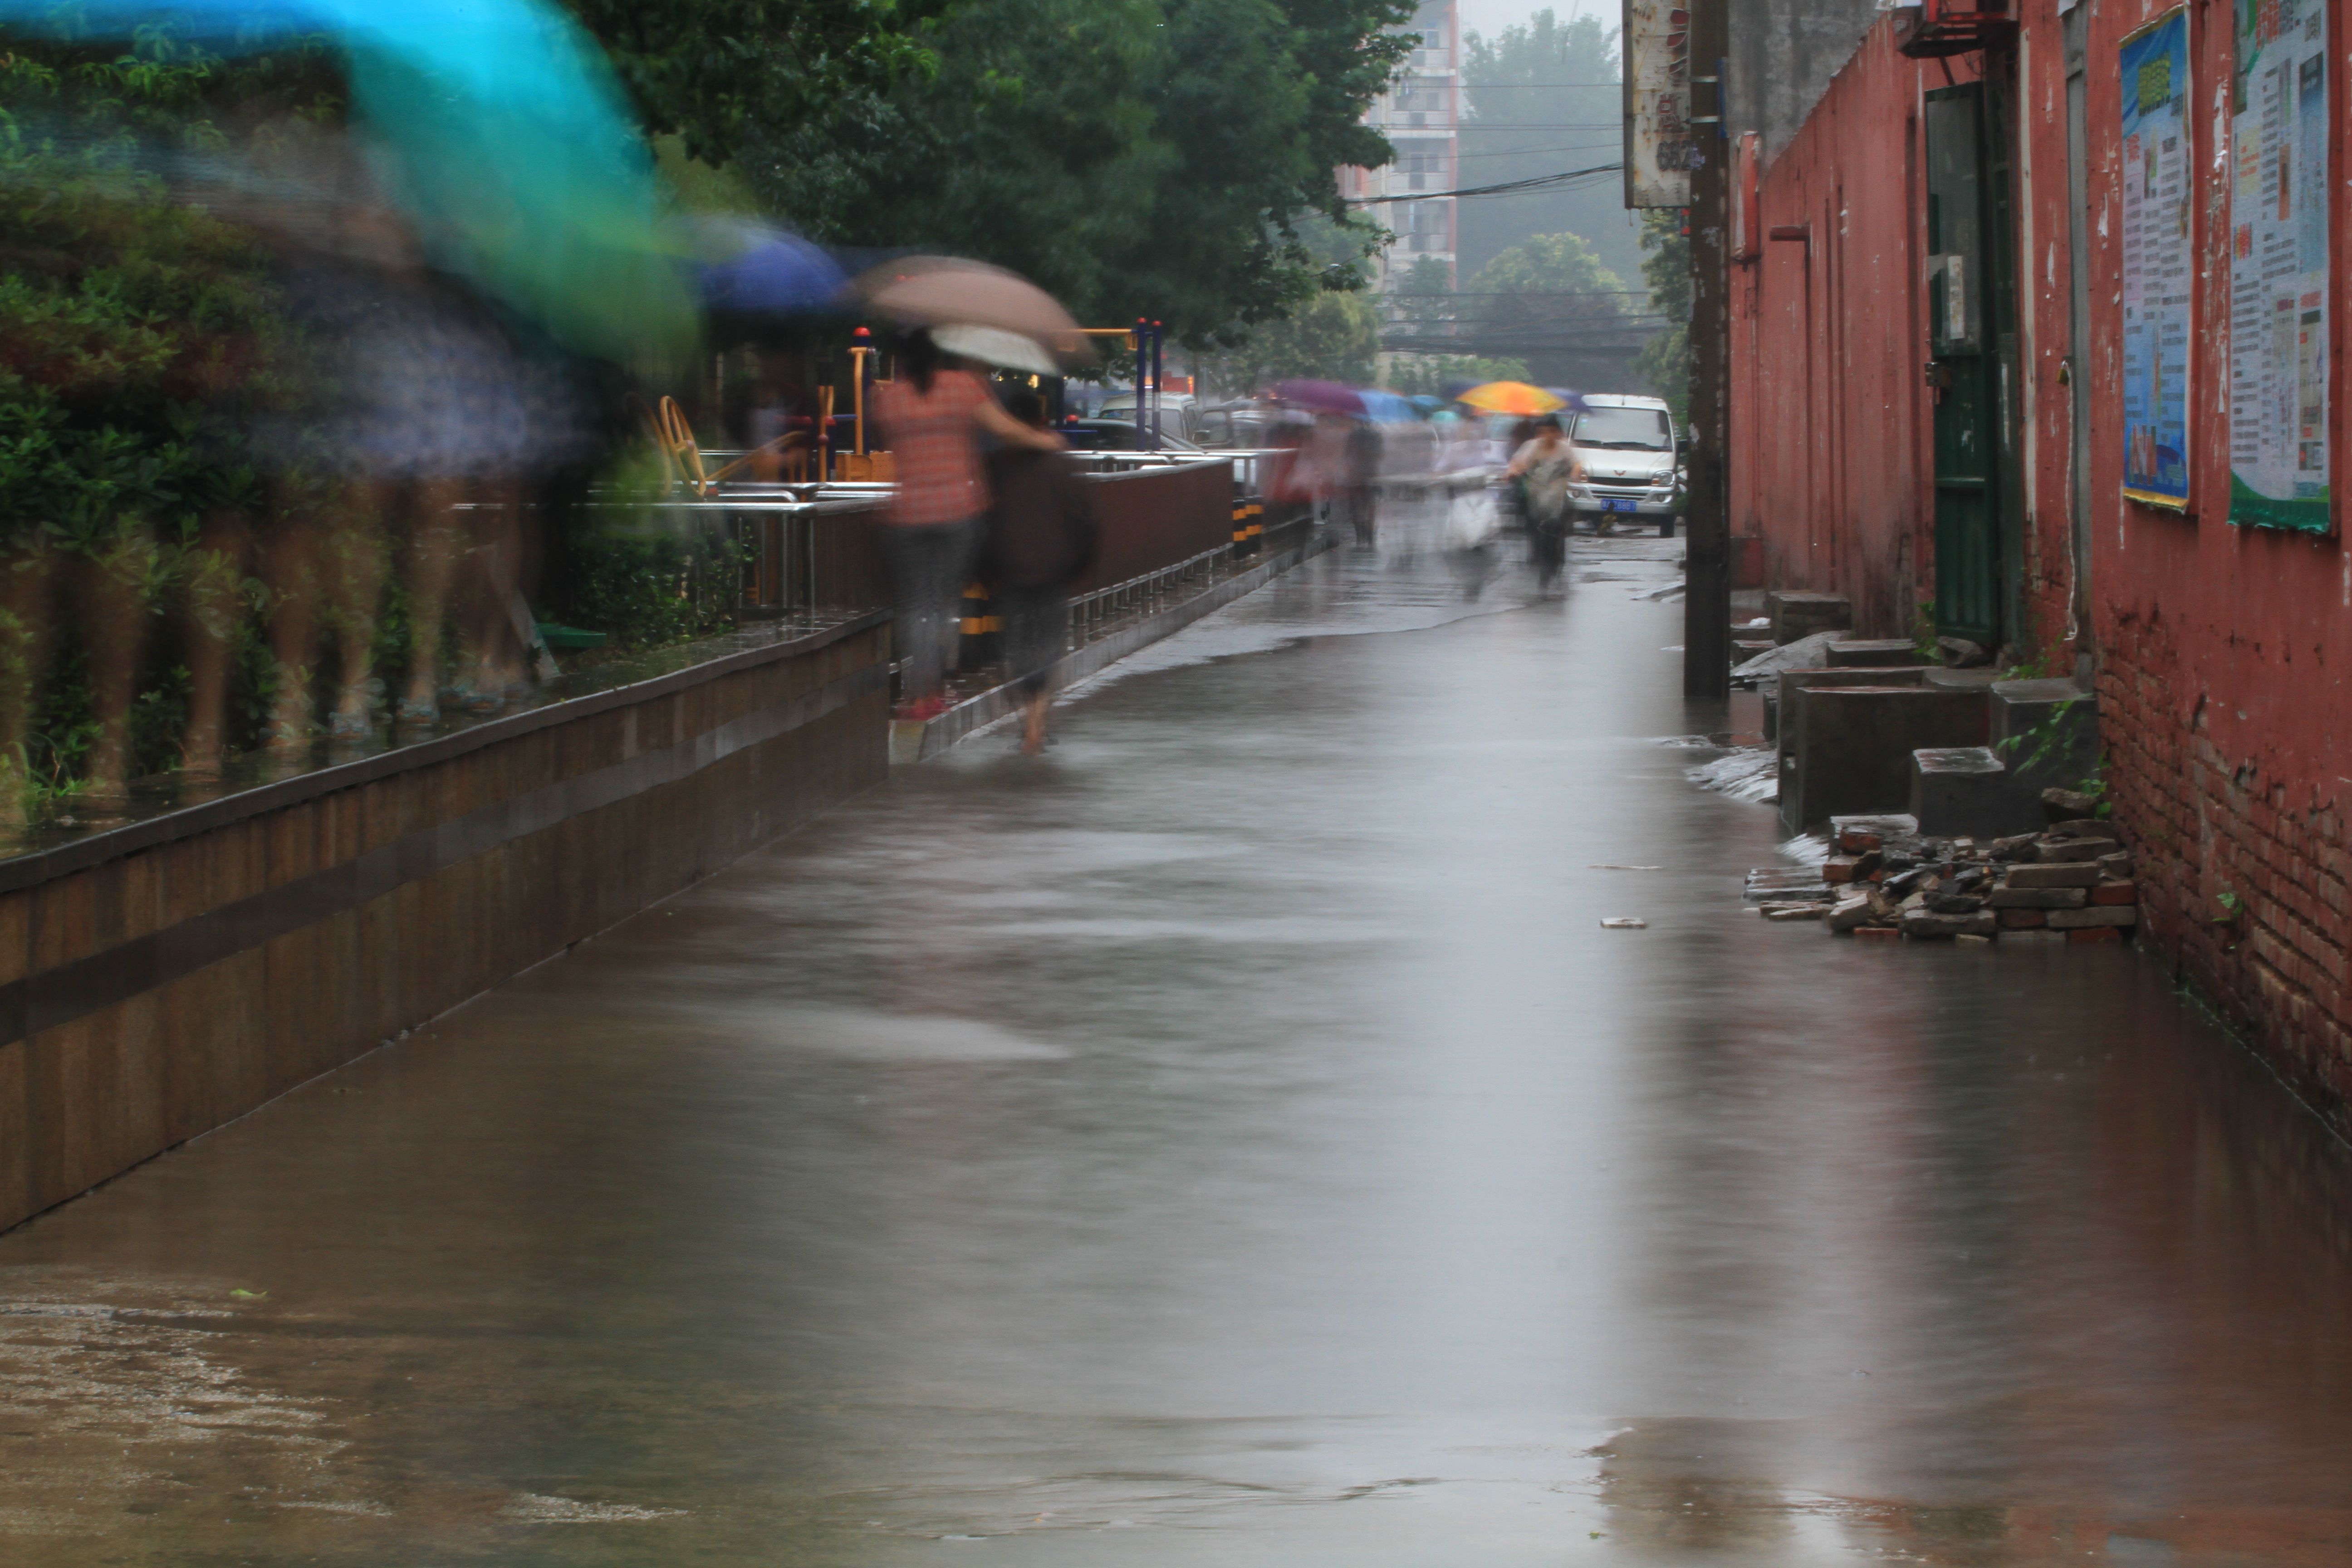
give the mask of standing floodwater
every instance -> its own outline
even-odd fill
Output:
[[[1042,759],[986,735],[388,1049],[0,1238],[0,1560],[44,1564],[1267,1564],[2326,1563],[2352,1560],[2352,1188],[2341,1150],[2132,953],[1859,947],[1753,918],[1730,892],[1771,854],[1771,810],[1689,788],[1670,737],[1728,727],[1680,700],[1673,541],[1578,542],[1564,600],[1535,604],[1523,569],[1465,601],[1443,559],[1330,553],[1077,695]]]

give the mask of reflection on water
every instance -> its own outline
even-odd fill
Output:
[[[384,1051],[0,1240],[0,1544],[28,1563],[904,1563],[964,1552],[1021,1565],[1392,1563],[2326,1563],[2352,1560],[2352,1207],[2343,1152],[2129,952],[1877,951],[1758,921],[1738,902],[1741,872],[1771,860],[1771,813],[1688,787],[1662,736],[1737,727],[1676,697],[1675,607],[1634,596],[1667,569],[1635,542],[1579,550],[1637,581],[1382,635],[1340,635],[1448,603],[1444,565],[1332,556],[1201,629],[1213,654],[1111,681],[1072,705],[1063,746],[1035,761],[984,737]],[[1293,628],[1247,652],[1217,647],[1253,624]]]

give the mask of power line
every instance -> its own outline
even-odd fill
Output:
[[[1567,152],[1587,153],[1604,149],[1618,144],[1613,140],[1594,143],[1507,149],[1488,152],[1468,153],[1458,152],[1454,154],[1456,161],[1474,159],[1524,156]]]
[[[1486,185],[1443,191],[1349,198],[1348,205],[1387,205],[1391,203],[1501,195],[1559,186],[1574,182],[1623,170],[1622,161],[1577,170]]]
[[[1654,290],[1644,289],[1609,290],[1585,289],[1517,289],[1473,291],[1467,290],[1407,291],[1401,289],[1383,293],[1380,298],[1400,300],[1487,299],[1499,298],[1538,300],[1616,296],[1648,297]]]

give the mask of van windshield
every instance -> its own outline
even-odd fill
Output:
[[[1665,451],[1673,446],[1669,416],[1662,410],[1631,407],[1600,407],[1578,414],[1569,436],[1578,445],[1613,449]]]

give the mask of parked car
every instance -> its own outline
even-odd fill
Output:
[[[1055,426],[1076,451],[1145,450],[1137,425],[1131,420],[1072,417]],[[1202,455],[1202,447],[1162,429],[1157,450],[1177,454]]]
[[[1682,483],[1678,437],[1666,402],[1655,397],[1628,395],[1588,394],[1581,398],[1584,408],[1567,416],[1566,432],[1586,468],[1586,483],[1570,488],[1570,503],[1580,521],[1615,514],[1655,521],[1662,535],[1672,535]]]
[[[1244,400],[1213,406],[1202,411],[1192,437],[1202,447],[1213,448],[1261,449],[1277,445],[1274,434],[1286,416],[1279,411],[1252,401]]]
[[[1200,412],[1197,397],[1188,394],[1165,393],[1160,398],[1160,426],[1163,435],[1174,435],[1195,441]],[[1095,417],[1137,422],[1137,400],[1135,393],[1130,390],[1112,393],[1107,396],[1097,411]]]

